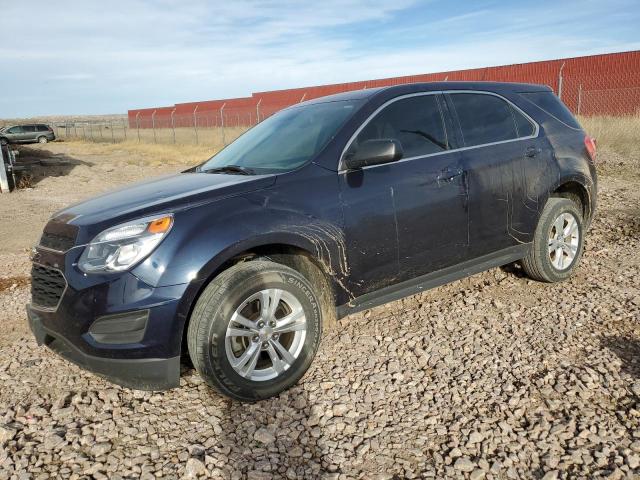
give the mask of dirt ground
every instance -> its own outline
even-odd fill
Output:
[[[575,277],[563,284],[549,285],[528,280],[515,265],[500,268],[343,319],[335,329],[325,333],[317,358],[300,384],[278,397],[251,405],[233,402],[212,393],[189,367],[185,365],[180,388],[162,393],[139,392],[117,387],[72,365],[36,345],[27,327],[24,305],[29,301],[29,253],[49,215],[62,207],[122,184],[186,168],[186,162],[160,163],[119,146],[93,150],[78,143],[57,143],[23,149],[23,160],[48,164],[38,167],[30,188],[0,197],[0,457],[0,478],[241,478],[360,478],[381,479],[404,478],[640,478],[640,174],[619,156],[600,178],[599,209],[586,241],[585,254]]]

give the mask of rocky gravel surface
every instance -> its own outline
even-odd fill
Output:
[[[0,478],[222,478],[226,479],[317,478],[338,479],[449,478],[490,479],[545,478],[640,478],[640,191],[637,179],[601,178],[600,209],[588,237],[583,262],[576,276],[564,284],[548,285],[527,280],[516,266],[500,268],[347,318],[325,334],[317,358],[300,384],[278,397],[251,405],[234,402],[213,393],[185,363],[180,389],[159,393],[138,392],[114,386],[35,345],[27,329],[23,306],[28,299],[28,287],[16,280],[0,292]],[[26,252],[0,257],[0,262],[11,266],[0,273],[0,281],[28,275]]]

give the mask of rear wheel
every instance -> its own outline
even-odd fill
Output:
[[[39,143],[43,144],[48,143],[48,139],[44,136],[41,136],[37,138],[38,143]]]
[[[557,282],[567,279],[572,275],[580,260],[583,248],[583,220],[580,208],[575,202],[566,198],[550,198],[544,208],[535,233],[532,247],[528,255],[521,262],[524,270],[532,278],[540,281],[551,282]]]
[[[308,280],[295,270],[273,262],[258,260],[238,264],[223,272],[206,287],[193,310],[187,334],[189,354],[196,369],[207,383],[223,394],[242,401],[254,401],[276,395],[295,384],[309,368],[319,345],[322,320],[321,307],[317,296]]]

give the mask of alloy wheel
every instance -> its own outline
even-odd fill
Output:
[[[302,351],[307,331],[307,321],[302,305],[293,294],[281,289],[273,288],[259,291],[245,299],[233,313],[226,332],[225,347],[227,357],[231,365],[240,376],[253,381],[266,381],[277,377],[290,368]]]
[[[549,233],[548,246],[548,251],[549,257],[554,268],[558,270],[566,270],[571,266],[577,254],[580,241],[580,235],[578,222],[574,215],[568,212],[564,212],[558,216],[552,225]]]

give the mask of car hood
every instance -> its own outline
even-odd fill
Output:
[[[103,194],[71,206],[55,214],[54,217],[63,216],[70,219],[68,223],[79,226],[102,226],[105,222],[111,224],[120,220],[124,221],[146,215],[177,210],[235,195],[270,187],[275,181],[276,175],[253,175],[249,176],[224,174],[192,173],[182,173],[180,174],[160,177]]]

